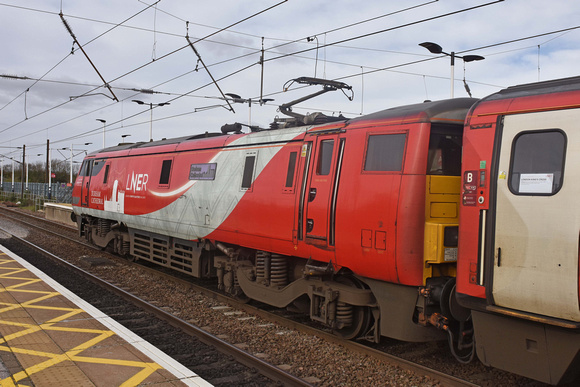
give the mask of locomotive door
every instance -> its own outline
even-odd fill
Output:
[[[305,238],[306,243],[322,246],[334,245],[334,214],[340,169],[344,147],[344,139],[340,139],[338,134],[316,135],[315,143],[306,194]]]
[[[496,305],[517,310],[571,320],[580,321],[579,300],[579,252],[580,208],[578,204],[580,189],[580,132],[577,127],[580,120],[580,109],[505,116],[498,164],[493,277],[493,297]]]

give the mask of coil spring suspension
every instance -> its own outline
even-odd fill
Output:
[[[105,236],[111,229],[111,224],[108,220],[99,218],[97,224],[97,231],[99,236]]]
[[[353,313],[353,306],[342,302],[337,302],[336,313],[336,323],[338,329],[351,326],[354,318]]]
[[[272,286],[285,287],[288,283],[288,267],[286,257],[277,254],[273,254],[270,258],[271,271],[270,276],[270,285]]]
[[[268,285],[270,276],[269,272],[270,262],[270,253],[263,251],[258,251],[256,254],[256,281],[263,284]]]
[[[122,252],[120,253],[124,254],[122,255],[129,254],[130,250],[130,241],[125,241],[125,239],[122,243]]]

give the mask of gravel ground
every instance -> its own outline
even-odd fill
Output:
[[[437,386],[441,384],[428,378],[408,372],[362,355],[355,354],[345,350],[342,346],[328,343],[318,337],[302,334],[276,325],[228,306],[192,290],[184,289],[171,281],[159,281],[158,277],[137,269],[121,269],[117,266],[99,267],[99,274],[115,283],[131,284],[128,290],[161,307],[187,321],[259,357],[319,386],[353,386],[368,385],[417,386]]]

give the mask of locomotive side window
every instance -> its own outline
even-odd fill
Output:
[[[108,180],[109,172],[110,165],[108,164],[107,163],[105,170],[104,178],[103,180],[103,184],[107,184]]]
[[[257,152],[252,152],[247,154],[245,159],[242,179],[241,188],[244,190],[250,190],[252,183],[254,173],[254,169]]]
[[[369,135],[367,144],[367,148],[364,166],[364,171],[401,171],[402,167],[403,157],[405,149],[406,135],[405,133],[393,134]]]
[[[563,180],[564,164],[566,148],[566,134],[560,130],[551,130],[522,132],[515,137],[512,145],[510,171],[508,184],[511,192],[517,195],[554,195],[560,190]]]
[[[172,159],[167,159],[169,160],[163,160],[161,173],[160,176],[159,185],[168,185],[170,176],[172,163]]]
[[[296,168],[297,152],[291,152],[289,158],[288,168],[287,173],[285,187],[289,188],[293,187],[294,183],[295,170]]]
[[[316,171],[317,175],[329,175],[332,163],[332,157],[334,144],[334,140],[324,140],[320,142],[320,150],[317,165]]]

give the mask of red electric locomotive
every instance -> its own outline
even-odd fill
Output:
[[[144,143],[122,144],[87,155],[73,189],[74,216],[81,235],[96,245],[199,277],[216,277],[220,287],[229,294],[303,312],[345,338],[365,338],[376,342],[385,336],[407,341],[449,340],[453,354],[461,361],[469,361],[476,354],[486,364],[551,383],[578,380],[579,341],[579,219],[573,206],[580,141],[572,127],[580,106],[580,78],[510,88],[481,100],[463,98],[398,107],[353,119],[331,119],[322,115],[296,118],[303,125],[241,133],[236,125],[222,128],[236,133],[215,133]]]
[[[73,203],[80,234],[100,247],[111,246],[119,253],[169,266],[197,277],[216,276],[224,291],[277,306],[300,309],[346,338],[363,336],[376,341],[383,335],[413,342],[446,337],[440,330],[424,328],[432,324],[446,325],[439,303],[439,293],[452,291],[456,272],[461,145],[464,118],[475,100],[466,98],[394,108],[359,118],[312,125],[242,133],[194,136],[145,143],[123,144],[87,155],[74,186]]]

